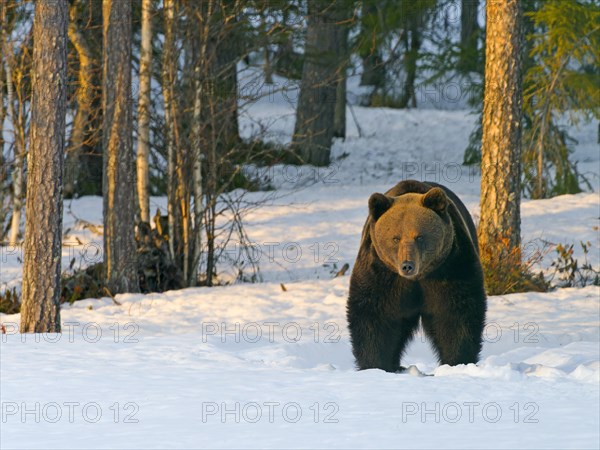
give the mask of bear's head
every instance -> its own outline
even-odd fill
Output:
[[[447,257],[452,247],[454,238],[454,230],[448,211],[450,201],[443,190],[436,187],[424,194],[408,193],[393,198],[377,192],[369,198],[369,207],[372,223],[370,231],[371,237],[376,253],[389,269],[408,279],[422,278],[439,266]]]

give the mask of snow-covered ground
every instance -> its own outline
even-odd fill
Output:
[[[117,306],[109,299],[91,299],[62,307],[63,335],[18,335],[19,315],[0,315],[6,331],[0,342],[1,448],[521,448],[600,448],[600,290],[596,287],[490,297],[483,352],[479,365],[438,367],[428,343],[419,333],[402,362],[412,366],[410,375],[354,370],[344,315],[349,276],[333,278],[332,271],[347,262],[352,266],[359,244],[368,196],[408,177],[450,185],[477,217],[480,176],[459,163],[475,118],[464,111],[430,110],[399,111],[354,107],[362,138],[349,112],[347,141],[335,143],[333,165],[324,169],[275,166],[268,171],[276,192],[248,194],[249,200],[267,199],[265,204],[246,215],[247,231],[258,250],[263,283],[192,289],[147,295],[119,295]],[[544,240],[554,243],[592,242],[590,263],[599,266],[599,161],[595,122],[572,132],[579,141],[575,155],[596,191],[538,201],[522,201],[522,233],[533,252]],[[76,217],[97,225],[101,223],[101,198],[81,198],[65,207],[65,229],[70,229],[62,257],[65,267],[84,250],[89,263],[102,242],[92,228],[75,224]],[[286,142],[293,126],[293,105],[275,95],[255,102],[241,121],[243,134],[251,136],[258,120],[269,124],[272,139]],[[18,285],[21,276],[20,249],[0,248],[0,281],[3,287]],[[547,270],[553,255],[547,255],[538,268]],[[165,205],[165,198],[152,198],[153,208]]]

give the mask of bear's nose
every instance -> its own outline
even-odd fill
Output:
[[[411,275],[413,274],[415,270],[415,266],[414,262],[410,261],[404,261],[401,265],[400,270],[401,268],[402,275],[407,275],[405,276]]]

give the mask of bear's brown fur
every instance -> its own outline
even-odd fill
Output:
[[[389,371],[400,371],[400,357],[421,321],[441,364],[477,363],[482,341],[482,334],[485,320],[486,302],[481,265],[479,259],[475,226],[465,206],[451,190],[438,184],[408,180],[401,182],[384,194],[373,194],[369,200],[369,216],[364,227],[362,241],[350,282],[350,292],[347,305],[347,315],[354,355],[359,369],[377,368]]]

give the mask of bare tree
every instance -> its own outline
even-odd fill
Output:
[[[487,2],[486,52],[485,81],[483,120],[481,175],[481,214],[478,232],[480,247],[495,246],[499,239],[507,240],[511,250],[520,248],[520,208],[522,85],[521,56],[523,47],[522,18],[521,0],[504,0],[500,1]]]
[[[60,283],[62,236],[62,184],[65,137],[67,64],[67,33],[68,13],[67,0],[38,0],[35,5],[32,96],[31,142],[28,160],[24,270],[21,312],[21,332],[60,332]]]
[[[127,292],[135,292],[139,290],[136,259],[136,245],[134,236],[135,224],[135,170],[132,143],[131,77],[131,2],[120,0],[103,0],[103,41],[104,45],[103,60],[103,162],[104,166],[103,183],[104,247],[104,273],[106,286],[112,294]]]
[[[150,121],[152,57],[152,22],[153,0],[142,0],[142,7],[140,74],[139,72],[140,85],[138,111],[138,136],[137,159],[137,188],[140,211],[140,218],[142,222],[150,223],[149,200],[149,161],[148,161],[150,150]]]

